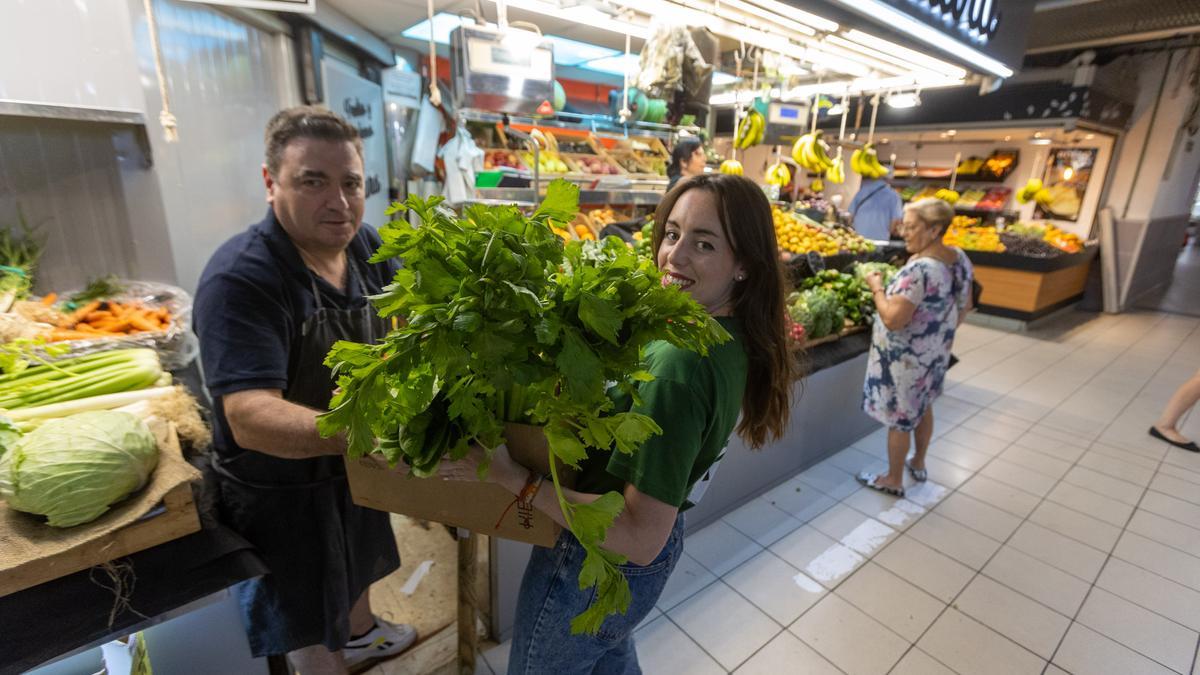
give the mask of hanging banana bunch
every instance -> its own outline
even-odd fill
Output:
[[[779,161],[777,161],[767,169],[765,180],[768,185],[776,185],[782,188],[791,183],[791,172],[787,165]]]
[[[739,161],[732,159],[727,159],[720,164],[719,168],[719,172],[723,174],[738,175],[744,175],[744,170],[743,165]]]
[[[888,169],[881,164],[878,159],[877,153],[872,143],[866,143],[863,148],[855,150],[852,154],[851,159],[851,168],[857,173],[867,178],[877,179],[888,175]]]
[[[762,143],[764,136],[766,122],[764,116],[752,106],[742,119],[738,126],[734,142],[735,147],[743,150]]]
[[[792,158],[800,166],[809,172],[822,173],[832,167],[834,163],[828,154],[828,146],[822,137],[824,132],[818,130],[800,136],[792,147]]]

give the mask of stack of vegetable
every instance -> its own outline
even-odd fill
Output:
[[[802,325],[804,338],[810,341],[838,333],[843,327],[845,314],[835,292],[822,288],[812,288],[807,290],[793,292],[787,297],[788,315],[792,323]]]
[[[47,524],[54,527],[69,527],[90,522],[106,512],[110,506],[145,486],[158,462],[158,443],[142,418],[129,413],[105,410],[85,412],[49,421],[23,437],[9,427],[4,429],[0,458],[0,495],[12,509],[47,517]]]
[[[47,516],[49,526],[68,527],[89,522],[103,514],[109,506],[145,486],[158,460],[157,442],[145,424],[152,417],[175,422],[181,438],[197,449],[209,443],[209,431],[200,417],[196,401],[180,387],[171,386],[154,350],[144,348],[116,350],[33,365],[12,346],[7,346],[0,361],[6,371],[0,378],[0,469],[0,496],[14,509]]]
[[[198,403],[180,386],[171,386],[171,375],[164,371],[154,350],[146,348],[119,349],[33,365],[30,360],[41,360],[21,345],[9,345],[0,352],[0,364],[6,372],[0,378],[0,414],[22,432],[31,431],[47,421],[87,411],[118,409],[144,418],[153,415],[175,422],[181,437],[193,447],[204,448],[210,440],[209,433],[199,414]]]
[[[831,270],[826,270],[804,280],[801,284],[801,290],[818,288],[833,291],[842,309],[846,321],[851,327],[869,322],[874,310],[872,294],[863,277]]]
[[[411,195],[403,208],[418,214],[422,225],[414,229],[403,219],[381,228],[382,245],[372,260],[402,257],[406,266],[374,301],[381,317],[404,317],[407,322],[376,345],[337,342],[326,361],[337,376],[340,390],[318,424],[323,435],[346,432],[351,457],[380,451],[391,462],[406,461],[416,476],[433,475],[443,457],[463,458],[473,443],[490,449],[500,445],[505,421],[543,426],[553,458],[575,467],[595,448],[634,453],[649,436],[662,432],[652,418],[615,410],[606,393],[610,384],[635,397],[638,384],[653,377],[642,368],[644,346],[657,339],[701,353],[729,337],[704,309],[677,288],[663,284],[655,265],[615,238],[566,245],[550,231],[551,224],[570,222],[578,211],[578,188],[566,181],[554,181],[536,214],[526,219],[516,207],[473,205],[458,219],[436,208],[441,198],[424,200]],[[587,552],[579,584],[598,588],[594,603],[571,623],[574,631],[597,632],[606,615],[626,610],[630,599],[627,581],[617,567],[625,558],[601,548],[607,530],[623,507],[622,495],[612,492],[587,505],[566,502],[553,460],[550,472],[566,522]]]

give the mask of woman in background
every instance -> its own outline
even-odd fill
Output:
[[[941,393],[957,327],[970,309],[973,267],[961,249],[946,246],[942,240],[955,214],[948,202],[933,198],[918,201],[904,208],[901,231],[910,259],[885,289],[880,273],[869,274],[866,280],[871,289],[876,309],[862,404],[865,412],[888,428],[889,473],[882,475],[864,472],[857,479],[867,487],[899,497],[904,497],[903,476],[905,466],[918,483],[926,480],[925,456],[933,431],[933,402]],[[911,438],[917,449],[911,461],[906,463]]]
[[[703,174],[706,166],[706,155],[700,139],[693,137],[683,137],[678,139],[672,151],[672,157],[668,169],[668,191],[673,188],[680,180]]]

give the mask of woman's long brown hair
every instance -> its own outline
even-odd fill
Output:
[[[717,202],[719,220],[736,258],[746,271],[746,280],[736,283],[733,292],[733,314],[740,319],[745,333],[748,369],[738,433],[751,448],[760,448],[770,441],[781,438],[786,430],[790,411],[790,394],[796,371],[795,361],[789,352],[785,308],[786,282],[780,261],[770,205],[762,191],[754,182],[739,176],[723,174],[705,174],[682,181],[663,198],[656,211],[653,238],[655,257],[663,240],[666,222],[678,199],[688,190],[699,189],[711,193]]]

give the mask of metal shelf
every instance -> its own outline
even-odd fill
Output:
[[[665,124],[645,122],[633,122],[624,126],[608,115],[595,115],[559,112],[552,118],[541,118],[515,114],[507,114],[476,109],[460,109],[457,114],[462,120],[489,123],[503,122],[506,116],[510,123],[527,124],[541,127],[592,131],[596,133],[609,133],[623,136],[632,133],[670,140],[680,131],[687,131],[697,135],[701,129],[696,126],[674,126]]]
[[[618,204],[640,206],[655,206],[662,200],[663,192],[655,190],[580,190],[580,203],[589,205],[600,204]],[[476,188],[478,199],[473,201],[486,200],[486,203],[525,203],[532,204],[539,201],[532,188]]]

